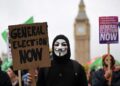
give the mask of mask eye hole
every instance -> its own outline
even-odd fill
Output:
[[[65,42],[61,44],[63,45],[61,46],[67,46],[67,43]]]
[[[57,42],[53,45],[55,46],[59,46],[59,43]]]

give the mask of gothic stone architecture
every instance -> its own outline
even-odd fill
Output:
[[[90,56],[90,26],[89,21],[86,14],[85,10],[85,6],[83,0],[81,0],[79,6],[79,11],[74,23],[74,32],[75,46],[75,59],[79,62],[84,65],[88,60],[89,62]]]

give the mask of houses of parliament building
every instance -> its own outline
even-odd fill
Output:
[[[78,5],[79,8],[78,13],[75,19],[74,24],[74,34],[75,48],[74,53],[75,51],[75,58],[79,63],[83,64],[83,65],[89,61],[90,57],[90,27],[89,20],[86,14],[84,1],[82,0],[81,0],[79,6]]]

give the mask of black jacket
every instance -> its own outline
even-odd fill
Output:
[[[92,77],[92,86],[108,86],[108,82],[104,77],[104,73],[105,73],[103,69],[100,69],[94,73]],[[113,71],[112,76],[111,86],[120,86],[120,71]]]
[[[11,80],[10,79],[7,73],[3,71],[2,72],[0,68],[0,86],[12,86]]]
[[[68,63],[60,64],[59,62],[59,64],[53,61],[51,67],[48,69],[41,69],[39,72],[38,77],[37,86],[87,86],[87,81],[84,69],[81,65],[76,62],[78,66],[77,65],[78,69],[77,67],[77,73],[75,70],[73,67],[75,66],[73,66],[73,62],[75,62],[75,61],[70,60],[68,61],[66,62]]]
[[[85,72],[83,66],[81,66],[78,62],[71,60],[70,59],[71,54],[70,50],[70,46],[69,41],[64,35],[59,35],[53,40],[52,49],[52,57],[53,59],[51,63],[51,67],[47,69],[41,69],[39,72],[38,77],[37,86],[87,86],[87,80]],[[63,56],[60,56],[60,57],[55,54],[54,49],[54,44],[58,39],[62,39],[66,41],[68,47],[67,52],[68,53]],[[74,67],[74,64],[76,64],[76,67]]]

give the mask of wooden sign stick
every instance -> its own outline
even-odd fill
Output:
[[[19,80],[19,86],[23,86],[22,85],[21,82],[22,84],[21,77],[21,70],[18,70],[18,74]]]
[[[109,71],[113,70],[111,68],[111,63],[110,50],[110,44],[108,44],[108,58],[107,56],[108,60],[108,63],[109,61],[108,65],[108,69]],[[111,84],[112,72],[111,72],[111,76],[109,81],[108,84],[110,86],[111,86]]]
[[[108,69],[111,70],[111,64],[110,53],[110,44],[108,44],[108,58],[109,62],[108,65]]]

